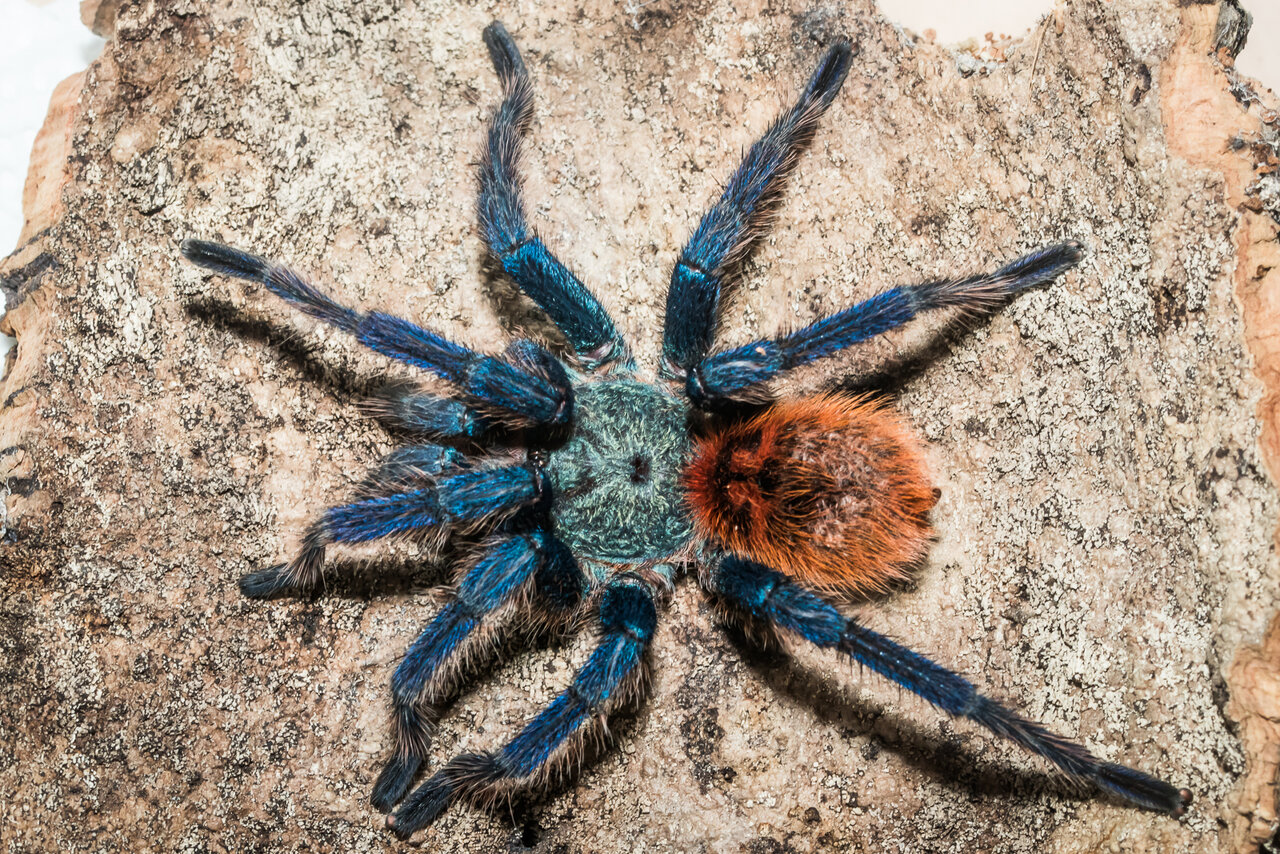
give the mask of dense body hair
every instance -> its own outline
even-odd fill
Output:
[[[685,473],[685,485],[696,526],[729,551],[772,566],[815,589],[855,595],[884,589],[925,556],[932,535],[928,517],[938,494],[930,483],[921,445],[896,414],[868,398],[839,394],[777,403],[749,421],[728,424],[700,440]]]

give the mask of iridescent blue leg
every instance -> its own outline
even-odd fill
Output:
[[[835,649],[952,715],[969,719],[1043,757],[1073,778],[1091,781],[1100,788],[1133,805],[1180,816],[1191,800],[1191,793],[1133,769],[1101,761],[1082,746],[1061,737],[977,692],[970,681],[844,616],[817,594],[797,585],[782,574],[755,562],[729,557],[708,575],[711,591],[748,616],[796,635],[822,648]]]
[[[643,683],[645,654],[656,626],[656,608],[652,591],[635,579],[614,582],[603,593],[599,614],[602,637],[586,664],[577,671],[571,685],[525,726],[517,736],[496,752],[460,755],[451,760],[409,796],[387,823],[402,838],[434,821],[456,798],[501,799],[524,789],[541,787],[576,761],[586,739],[600,733],[601,719],[614,709],[637,698]]]
[[[456,596],[431,621],[408,650],[391,678],[397,750],[381,772],[372,795],[373,804],[386,813],[404,794],[426,755],[438,708],[458,687],[473,662],[493,648],[502,626],[515,610],[531,610],[547,621],[563,620],[574,612],[585,589],[585,581],[568,549],[548,532],[539,530],[497,538],[488,542],[480,558],[461,580]]]
[[[419,487],[370,496],[359,501],[326,509],[305,533],[302,548],[292,561],[247,574],[240,579],[241,593],[252,598],[266,598],[285,592],[310,590],[318,580],[327,545],[343,543],[352,544],[409,533],[436,530],[442,534],[454,526],[501,518],[519,509],[545,500],[549,493],[548,479],[542,468],[526,465],[467,470],[434,480],[424,480]]]
[[[387,386],[365,404],[365,409],[372,415],[402,430],[441,439],[471,441],[479,439],[493,426],[482,413],[460,401],[425,392],[415,384],[403,383]]]
[[[835,98],[850,68],[852,51],[848,41],[840,40],[829,49],[793,107],[776,120],[750,148],[719,199],[705,215],[680,255],[671,277],[666,306],[664,341],[664,369],[682,379],[705,357],[713,342],[722,288],[727,276],[767,225],[800,151],[811,141],[820,118]]]
[[[542,373],[473,351],[403,319],[378,312],[364,314],[338,304],[304,280],[298,273],[262,258],[215,242],[185,240],[180,248],[189,261],[221,273],[262,283],[271,291],[308,314],[355,336],[362,344],[382,354],[433,373],[457,387],[473,403],[492,413],[495,418],[535,424],[565,424],[572,418],[572,385],[562,366],[548,355]]]
[[[970,312],[993,310],[1022,290],[1049,282],[1076,265],[1083,255],[1080,243],[1068,242],[1048,247],[1017,259],[993,273],[895,288],[777,339],[764,339],[709,356],[687,374],[686,391],[695,402],[703,405],[754,393],[783,371],[835,353],[850,346],[904,324],[924,310],[954,308]]]
[[[400,447],[389,453],[364,479],[357,491],[370,495],[395,491],[400,487],[412,484],[437,475],[446,469],[463,469],[469,464],[465,456],[455,448],[436,444],[417,444]]]
[[[519,172],[520,142],[530,123],[532,108],[532,90],[529,75],[517,48],[502,24],[494,21],[482,34],[503,89],[504,99],[492,119],[480,169],[478,212],[483,236],[492,253],[519,288],[539,305],[562,331],[582,363],[589,368],[628,357],[627,348],[605,309],[580,280],[560,262],[531,230],[525,216]]]

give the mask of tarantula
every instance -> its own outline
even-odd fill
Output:
[[[401,386],[384,396],[381,412],[421,439],[388,455],[366,480],[357,501],[328,508],[307,528],[300,551],[289,562],[244,575],[239,588],[253,599],[309,590],[317,583],[327,546],[399,536],[442,538],[459,530],[481,537],[479,553],[460,570],[455,593],[408,649],[391,678],[395,748],[374,785],[372,800],[394,831],[407,838],[459,799],[488,803],[544,787],[572,769],[587,743],[606,736],[605,718],[641,696],[660,605],[688,564],[720,613],[762,641],[800,639],[847,656],[955,716],[970,719],[1132,805],[1182,816],[1192,795],[1137,770],[1109,763],[980,693],[964,678],[845,616],[833,602],[883,588],[924,558],[930,538],[929,515],[938,495],[928,480],[920,444],[895,414],[868,398],[832,393],[795,400],[769,400],[764,389],[780,374],[887,331],[930,309],[991,310],[1027,288],[1048,283],[1080,262],[1080,244],[1066,241],[1018,258],[990,274],[894,288],[795,331],[729,349],[712,350],[722,290],[773,212],[788,175],[850,71],[852,46],[842,39],[828,49],[796,101],[756,140],[679,255],[669,282],[660,381],[641,380],[626,344],[600,302],[533,232],[524,213],[517,154],[533,110],[530,76],[513,41],[496,21],[483,34],[504,95],[488,129],[479,175],[478,211],[483,239],[505,272],[560,328],[571,351],[564,360],[530,340],[516,340],[499,356],[480,354],[399,317],[342,306],[287,268],[218,243],[188,240],[181,247],[188,260],[220,273],[256,281],[307,314],[349,333],[374,351],[432,373],[457,389],[452,399]],[[495,648],[504,626],[521,620],[562,627],[592,611],[599,624],[599,642],[567,688],[497,751],[456,756],[405,797],[424,760],[439,710],[463,685],[476,654]],[[479,451],[495,436],[514,437],[525,451],[520,462]]]

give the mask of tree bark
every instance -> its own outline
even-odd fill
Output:
[[[641,712],[613,724],[617,745],[517,820],[456,806],[419,838],[429,850],[656,851],[1254,852],[1275,833],[1280,730],[1280,622],[1276,622],[1280,269],[1277,98],[1231,68],[1248,22],[1228,3],[1068,2],[1027,35],[959,55],[892,26],[871,3],[775,4],[756,1],[552,3],[501,12],[533,71],[537,108],[525,159],[532,219],[548,243],[598,292],[649,372],[656,368],[666,281],[677,251],[749,142],[791,97],[827,41],[842,33],[856,43],[855,65],[724,313],[720,341],[738,343],[804,322],[896,284],[971,272],[1069,236],[1089,247],[1078,271],[963,329],[936,318],[796,373],[778,392],[808,394],[836,384],[888,394],[931,444],[938,542],[910,588],[855,608],[871,622],[1100,754],[1190,787],[1198,797],[1184,820],[1140,812],[1071,787],[1042,762],[818,652],[762,657],[722,632],[690,583],[679,585],[657,635],[653,691]],[[181,238],[212,237],[290,262],[349,303],[402,314],[468,344],[496,351],[515,327],[551,336],[544,319],[488,266],[472,213],[481,128],[500,96],[479,34],[495,12],[432,1],[88,2],[85,19],[110,39],[100,60],[59,87],[34,154],[22,244],[0,267],[17,347],[0,390],[0,668],[0,822],[17,850],[398,850],[367,797],[390,742],[388,677],[400,653],[437,607],[444,570],[408,546],[368,549],[328,567],[326,590],[313,599],[251,602],[238,595],[237,576],[289,554],[314,511],[343,498],[394,440],[359,407],[390,369],[346,337],[292,312],[260,288],[201,273],[177,255]],[[565,684],[588,639],[512,654],[448,710],[433,748],[432,765],[460,750],[493,748]]]

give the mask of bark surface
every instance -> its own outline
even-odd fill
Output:
[[[983,269],[1036,246],[1072,236],[1090,249],[1077,272],[960,331],[936,318],[795,374],[779,391],[794,395],[838,385],[886,391],[930,444],[939,539],[908,589],[857,608],[869,621],[1099,753],[1192,788],[1197,800],[1181,822],[1075,791],[1042,762],[820,653],[763,657],[724,635],[690,583],[679,585],[655,641],[655,684],[644,710],[613,725],[619,745],[517,820],[456,807],[416,842],[433,851],[641,851],[1256,852],[1273,835],[1280,740],[1280,570],[1276,558],[1280,279],[1277,99],[1231,69],[1244,24],[1235,3],[1067,2],[1027,36],[957,54],[896,28],[869,3],[600,2],[464,7],[436,0],[111,1],[87,4],[85,19],[110,39],[101,59],[59,87],[33,159],[23,243],[0,267],[17,347],[0,391],[0,818],[8,851],[398,851],[367,796],[390,743],[387,681],[400,653],[438,606],[444,570],[409,547],[370,549],[329,565],[326,590],[312,600],[245,601],[235,579],[290,554],[311,513],[346,496],[394,439],[359,408],[388,372],[381,360],[252,286],[206,275],[178,258],[182,237],[215,238],[289,261],[350,303],[402,314],[467,343],[497,351],[515,327],[546,333],[546,322],[487,265],[472,211],[482,125],[500,96],[479,32],[499,16],[526,53],[538,95],[526,165],[532,219],[546,240],[602,297],[648,370],[656,366],[666,280],[677,251],[747,144],[792,96],[828,40],[845,33],[856,45],[855,65],[725,312],[720,340],[736,344],[816,317],[895,284]],[[513,655],[450,708],[431,760],[496,745],[566,683],[586,640]]]

